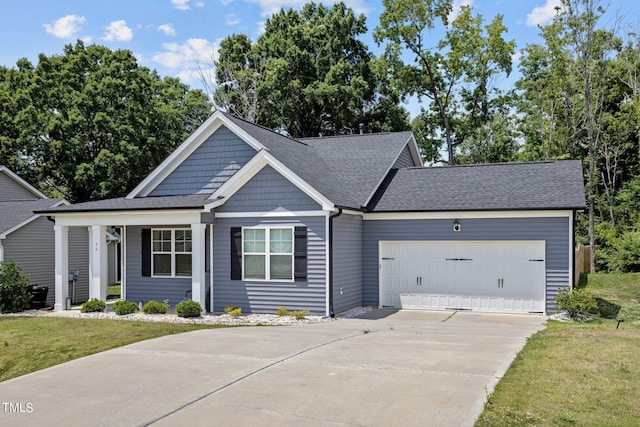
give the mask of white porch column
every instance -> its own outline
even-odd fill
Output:
[[[201,305],[204,310],[205,307],[206,294],[205,287],[206,283],[205,268],[205,238],[206,224],[191,224],[192,234],[192,300],[197,301]]]
[[[107,244],[105,235],[106,231],[106,226],[98,225],[92,225],[89,229],[89,299],[96,298],[106,302],[107,291],[108,271],[108,263]]]
[[[69,272],[68,265],[68,226],[54,225],[55,245],[55,296],[54,311],[61,311],[66,309],[66,300],[68,296],[68,276]]]

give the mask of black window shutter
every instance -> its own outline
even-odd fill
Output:
[[[306,280],[307,276],[307,227],[295,227],[294,232],[294,277],[296,281],[301,280]]]
[[[231,249],[230,253],[231,263],[231,280],[242,280],[242,227],[231,227]]]
[[[151,276],[151,229],[141,229],[141,241],[142,261],[141,265],[142,271],[142,276]]]

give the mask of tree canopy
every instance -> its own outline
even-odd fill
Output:
[[[79,40],[75,45],[66,45],[62,55],[47,56],[41,53],[35,66],[25,59],[18,60],[16,68],[0,67],[0,163],[8,166],[31,182],[36,183],[45,194],[64,197],[73,203],[123,195],[131,190],[180,143],[210,115],[210,104],[202,91],[192,90],[175,78],[161,78],[156,72],[140,66],[129,50],[113,50],[97,45],[86,46]]]
[[[216,90],[213,98],[220,107],[265,126],[295,137],[356,133],[360,123],[364,123],[367,131],[408,130],[407,112],[399,105],[399,97],[375,74],[372,61],[374,57],[358,37],[366,32],[365,16],[356,14],[342,2],[329,7],[308,2],[299,12],[292,9],[281,10],[266,21],[264,34],[254,43],[245,35],[232,35],[223,40],[216,65]]]

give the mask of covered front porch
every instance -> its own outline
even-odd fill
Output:
[[[162,289],[169,289],[173,292],[171,306],[183,299],[191,299],[198,302],[204,308],[211,307],[212,292],[207,291],[212,285],[208,269],[212,263],[210,259],[213,251],[206,246],[211,245],[213,232],[212,215],[203,213],[203,203],[198,203],[183,209],[153,209],[123,210],[115,212],[97,211],[56,212],[50,215],[55,217],[55,294],[54,311],[68,310],[70,298],[68,283],[69,261],[69,231],[71,227],[88,227],[89,266],[89,299],[95,298],[106,302],[109,272],[106,230],[115,227],[121,229],[122,253],[121,298],[137,302],[147,299],[164,300]],[[145,240],[140,235],[141,231],[149,237]]]

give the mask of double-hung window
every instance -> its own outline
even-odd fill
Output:
[[[190,229],[152,229],[152,268],[153,276],[164,277],[190,277],[192,273],[192,232]]]
[[[294,254],[293,249],[293,228],[243,228],[243,265],[244,279],[265,280],[278,280],[289,281],[294,279],[293,274]]]

